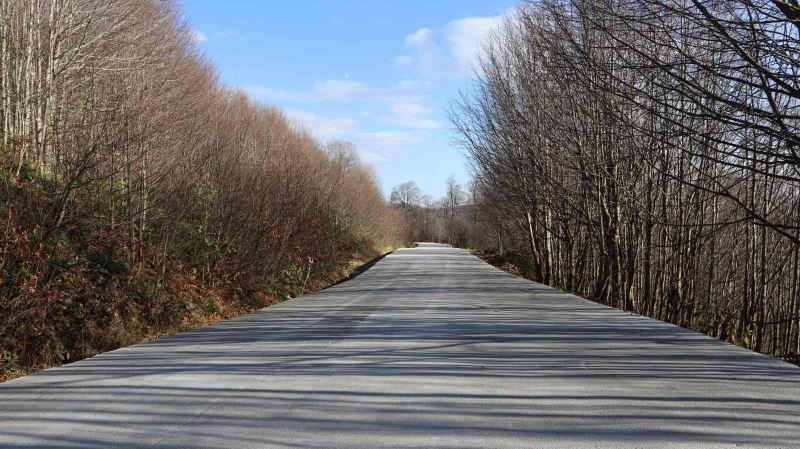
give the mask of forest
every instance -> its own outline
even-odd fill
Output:
[[[1,0],[0,5],[0,263],[0,380],[234,316],[332,283],[356,264],[407,242],[403,216],[386,202],[371,168],[359,160],[355,147],[346,141],[321,142],[288,119],[282,111],[251,101],[244,93],[223,84],[211,62],[198,49],[176,3],[164,0]]]
[[[395,187],[387,200],[371,167],[360,159],[353,143],[319,140],[276,107],[270,107],[223,83],[213,63],[198,47],[177,3],[171,0],[0,0],[0,381],[103,352],[229,318],[330,285],[360,263],[415,241],[437,241],[475,250],[494,263],[529,278],[619,309],[670,322],[757,351],[796,362],[800,359],[800,5],[797,0],[714,2],[698,0],[540,0],[521,3],[492,35],[480,57],[473,82],[452,102],[449,114],[456,140],[470,164],[473,178],[467,187],[449,177],[441,200],[424,195],[412,180]]]
[[[514,255],[530,278],[617,308],[687,327],[756,351],[796,361],[800,348],[800,12],[797,0],[761,0],[742,2],[687,0],[545,0],[523,4],[494,35],[477,69],[478,80],[452,107],[451,118],[475,174],[469,222],[481,229],[469,246]]]

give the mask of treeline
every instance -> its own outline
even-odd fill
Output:
[[[408,229],[408,234],[411,241],[449,243],[456,246],[467,247],[473,242],[482,240],[484,229],[477,223],[471,203],[471,195],[452,175],[446,180],[446,192],[444,196],[435,200],[429,195],[423,193],[414,181],[409,181],[396,186],[391,190],[390,202],[403,217]]]
[[[533,278],[616,307],[681,325],[759,351],[785,357],[796,357],[800,348],[800,37],[800,8],[796,0],[716,2],[700,0],[545,0],[521,6],[496,35],[481,62],[477,86],[453,109],[453,121],[475,170],[476,192],[474,203],[488,239],[481,244],[527,254]]]
[[[3,0],[0,4],[0,293],[0,376],[49,366],[258,307],[323,285],[342,272],[354,258],[369,258],[385,247],[402,243],[406,238],[403,218],[388,206],[369,167],[360,162],[352,146],[344,141],[323,145],[287,120],[281,111],[252,102],[242,93],[224,86],[209,61],[197,50],[174,2],[164,0]]]

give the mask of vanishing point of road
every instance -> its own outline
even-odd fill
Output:
[[[0,385],[0,448],[430,448],[675,448],[800,447],[800,368],[668,324],[614,310],[502,272],[460,249],[424,244],[418,248],[398,250],[353,280],[220,324],[111,352]]]

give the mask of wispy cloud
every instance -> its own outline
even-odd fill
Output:
[[[460,19],[449,23],[444,29],[444,38],[449,52],[454,59],[459,70],[463,73],[472,72],[480,54],[489,40],[491,35],[502,23],[504,16],[500,15],[492,17],[476,17]]]
[[[437,122],[426,117],[433,112],[431,108],[419,102],[411,101],[396,101],[390,105],[388,114],[377,117],[381,120],[401,127],[423,129],[432,129],[439,128],[441,125]]]
[[[330,117],[303,110],[290,108],[285,110],[290,121],[304,128],[321,141],[344,140],[353,142],[363,160],[372,163],[388,162],[399,157],[404,157],[412,153],[408,146],[422,141],[423,137],[417,133],[404,131],[381,131],[373,132],[361,131],[357,121],[347,117]]]
[[[297,104],[308,103],[353,103],[362,107],[364,115],[383,122],[406,128],[431,129],[440,127],[439,123],[429,118],[433,110],[425,104],[426,95],[431,87],[431,83],[426,81],[404,81],[388,88],[377,88],[357,81],[345,80],[316,81],[310,90],[284,90],[261,86],[245,86],[241,89],[257,100]]]
[[[211,40],[217,41],[231,39],[244,39],[244,34],[240,31],[235,29],[228,28],[215,32],[210,35]]]
[[[327,117],[312,112],[296,109],[285,109],[288,118],[295,123],[304,127],[310,132],[318,138],[325,141],[329,140],[346,138],[356,130],[358,124],[354,119],[343,117]]]
[[[192,40],[198,44],[206,43],[212,41],[216,42],[231,39],[235,39],[244,40],[244,34],[237,30],[233,29],[225,29],[211,33],[207,33],[196,29],[190,31]]]
[[[382,131],[380,132],[359,132],[351,137],[352,142],[356,145],[365,161],[372,163],[391,161],[400,157],[406,157],[412,153],[408,147],[421,141],[422,137],[416,133],[392,131]]]
[[[196,30],[190,30],[191,38],[195,43],[201,44],[199,43],[204,43],[208,41],[208,36],[204,33],[202,31]]]
[[[400,55],[402,56],[398,56],[395,60],[395,65],[400,66],[405,66],[409,65],[413,63],[413,59],[411,56],[407,55]]]
[[[360,132],[355,136],[357,143],[361,143],[368,147],[394,147],[407,144],[420,142],[422,137],[417,134],[409,132],[393,131],[382,131],[380,132]]]
[[[274,89],[269,87],[256,85],[244,86],[243,90],[253,97],[262,100],[299,102],[344,102],[378,100],[388,101],[399,98],[412,96],[416,97],[424,95],[430,89],[430,83],[426,81],[404,81],[387,88],[376,88],[361,82],[346,79],[344,80],[332,80],[316,81],[309,90],[292,90]]]
[[[413,148],[436,135],[436,130],[442,128],[435,110],[429,101],[434,94],[434,87],[440,83],[434,79],[412,79],[385,86],[378,86],[345,76],[344,79],[331,79],[317,80],[304,89],[284,89],[266,85],[249,85],[241,87],[251,98],[285,107],[290,118],[305,127],[321,140],[343,139],[353,142],[365,160],[375,163],[387,163],[412,154]],[[395,58],[394,65],[401,68],[410,68],[429,73],[463,76],[479,51],[487,35],[502,20],[502,16],[490,17],[466,18],[453,21],[438,29],[421,28],[405,37],[406,53]]]
[[[435,39],[435,32],[428,28],[421,28],[406,36],[405,41],[405,48],[413,52],[414,56],[408,56],[409,64],[413,64],[422,72],[428,74],[439,72],[444,69],[447,61],[441,53],[440,46]]]
[[[426,75],[444,75],[462,77],[470,76],[473,72],[479,55],[484,47],[488,42],[491,33],[501,25],[507,14],[496,15],[498,16],[470,17],[454,20],[437,30],[425,27],[421,28],[406,36],[404,43],[406,49],[414,54],[400,56],[395,60],[397,66],[412,66]]]
[[[373,91],[364,84],[359,82],[347,80],[327,80],[325,81],[316,81],[311,90],[289,90],[275,89],[264,86],[245,86],[243,88],[247,93],[256,98],[264,100],[299,102],[328,102],[332,101],[341,102],[351,101],[359,99]]]

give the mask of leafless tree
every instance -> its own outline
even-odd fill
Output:
[[[673,322],[758,350],[792,358],[800,348],[798,301],[798,223],[800,200],[797,151],[800,102],[798,98],[798,7],[796,2],[729,2],[637,0],[550,0],[522,5],[486,48],[476,88],[457,103],[451,115],[473,167],[482,224],[494,235],[506,235],[503,247],[528,255],[534,278],[618,307]]]
[[[187,295],[198,301],[221,297],[240,312],[318,286],[340,275],[353,259],[368,257],[407,240],[405,219],[386,202],[371,168],[359,160],[353,145],[343,142],[321,143],[278,110],[255,103],[241,92],[224,86],[210,63],[196,47],[175,3],[169,0],[0,0],[0,216],[0,309],[14,312],[0,314],[0,350],[13,354],[22,366],[36,368],[74,359],[141,338],[182,328],[189,312]],[[6,368],[0,360],[0,378]]]

